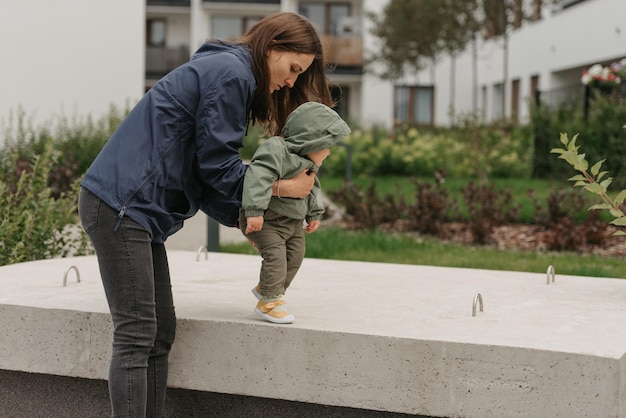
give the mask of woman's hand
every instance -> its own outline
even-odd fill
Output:
[[[304,198],[309,195],[309,194],[313,188],[315,179],[315,173],[308,173],[309,169],[305,169],[296,176],[292,178],[279,180],[275,182],[272,188],[272,195],[279,197]]]

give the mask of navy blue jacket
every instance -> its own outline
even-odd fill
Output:
[[[107,142],[88,170],[80,184],[119,212],[119,217],[128,216],[151,232],[152,242],[161,243],[183,226],[183,222],[201,210],[222,224],[235,227],[241,202],[243,179],[246,168],[239,156],[247,123],[248,112],[256,86],[250,59],[244,47],[206,43],[194,54],[190,61],[174,70],[156,83],[136,105]]]

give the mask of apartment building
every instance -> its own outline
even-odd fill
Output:
[[[305,15],[318,25],[332,69],[328,75],[333,84],[333,93],[339,101],[338,111],[353,124],[366,127],[374,125],[389,127],[401,122],[438,126],[452,125],[459,114],[478,111],[487,119],[510,118],[523,123],[528,120],[528,103],[539,95],[548,103],[564,100],[581,91],[580,77],[583,70],[596,63],[609,64],[626,56],[626,0],[510,0],[532,12],[532,20],[521,21],[504,36],[482,39],[454,58],[442,56],[433,64],[419,72],[392,82],[376,78],[365,66],[368,55],[381,45],[370,33],[371,24],[365,12],[381,13],[389,0],[109,0],[103,3],[72,0],[30,0],[26,2],[0,2],[1,47],[6,64],[0,70],[0,124],[18,106],[39,121],[56,114],[88,114],[97,117],[113,104],[122,107],[132,105],[157,79],[187,60],[207,38],[227,38],[239,36],[263,16],[279,11],[294,11]]]
[[[297,11],[318,24],[326,49],[326,56],[334,68],[328,76],[336,86],[334,93],[339,102],[339,112],[354,123],[390,126],[398,121],[426,125],[451,125],[459,113],[479,112],[487,119],[511,118],[522,123],[528,119],[529,102],[543,94],[541,99],[551,103],[580,97],[583,89],[580,79],[583,70],[596,63],[609,64],[626,56],[626,0],[561,0],[557,1],[523,0],[519,4],[530,19],[518,22],[503,36],[480,40],[474,47],[454,58],[443,56],[432,66],[395,82],[380,80],[363,70],[369,47],[375,49],[378,41],[368,31],[370,24],[364,15],[366,11],[381,13],[388,0],[299,0],[231,1],[197,0],[147,0],[147,39],[146,87],[187,58],[191,49],[197,47],[207,37],[226,38],[239,36],[264,15],[281,10]]]
[[[261,0],[253,1],[175,0],[147,0],[146,19],[146,88],[150,87],[153,83],[169,71],[189,59],[189,55],[208,38],[229,39],[238,37],[263,17],[269,14],[281,11],[292,11],[300,13],[308,17],[318,26],[328,62],[332,68],[329,72],[329,77],[333,83],[333,94],[338,100],[338,112],[347,118],[355,121],[360,119],[361,111],[364,55],[362,24],[364,13],[363,0],[331,1]]]
[[[583,100],[584,88],[581,82],[581,74],[593,64],[609,65],[626,57],[626,0],[516,0],[508,2],[523,8],[529,19],[514,21],[505,36],[482,39],[457,57],[441,57],[435,65],[394,83],[394,118],[398,121],[445,126],[455,123],[455,117],[462,113],[477,112],[489,120],[507,118],[522,123],[529,121],[529,103],[539,98],[546,106],[568,100]]]

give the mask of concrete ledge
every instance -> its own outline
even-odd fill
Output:
[[[0,370],[0,416],[15,418],[48,418],[52,417],[75,418],[110,418],[107,382],[103,380]],[[329,406],[298,402],[174,388],[168,388],[165,414],[166,418],[262,418],[266,417],[331,418],[417,418],[413,415]]]
[[[577,277],[556,275],[556,282],[546,285],[546,273],[525,273],[307,259],[286,298],[297,323],[281,327],[258,320],[252,310],[256,303],[249,290],[256,282],[260,260],[257,256],[210,253],[207,260],[189,251],[169,251],[178,321],[177,339],[170,360],[170,386],[177,388],[438,417],[626,417],[626,333],[623,328],[626,311],[626,280]],[[94,256],[32,262],[0,267],[0,369],[106,380],[112,328]],[[77,284],[73,270],[69,272],[67,286],[62,286],[64,270],[72,264],[79,269],[81,282]],[[483,296],[484,311],[472,316],[473,299],[478,292]]]

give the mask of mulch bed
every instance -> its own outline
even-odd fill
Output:
[[[514,224],[495,227],[491,234],[489,246],[504,250],[542,251],[543,252],[550,251],[548,247],[548,230],[544,227],[536,225]],[[579,247],[576,251],[582,255],[594,255],[606,257],[626,257],[626,236],[618,236],[612,235],[616,230],[615,226],[607,225],[601,233],[603,237],[600,245],[594,245],[586,244]],[[444,241],[472,245],[472,235],[466,224],[460,223],[447,223],[443,228]]]

